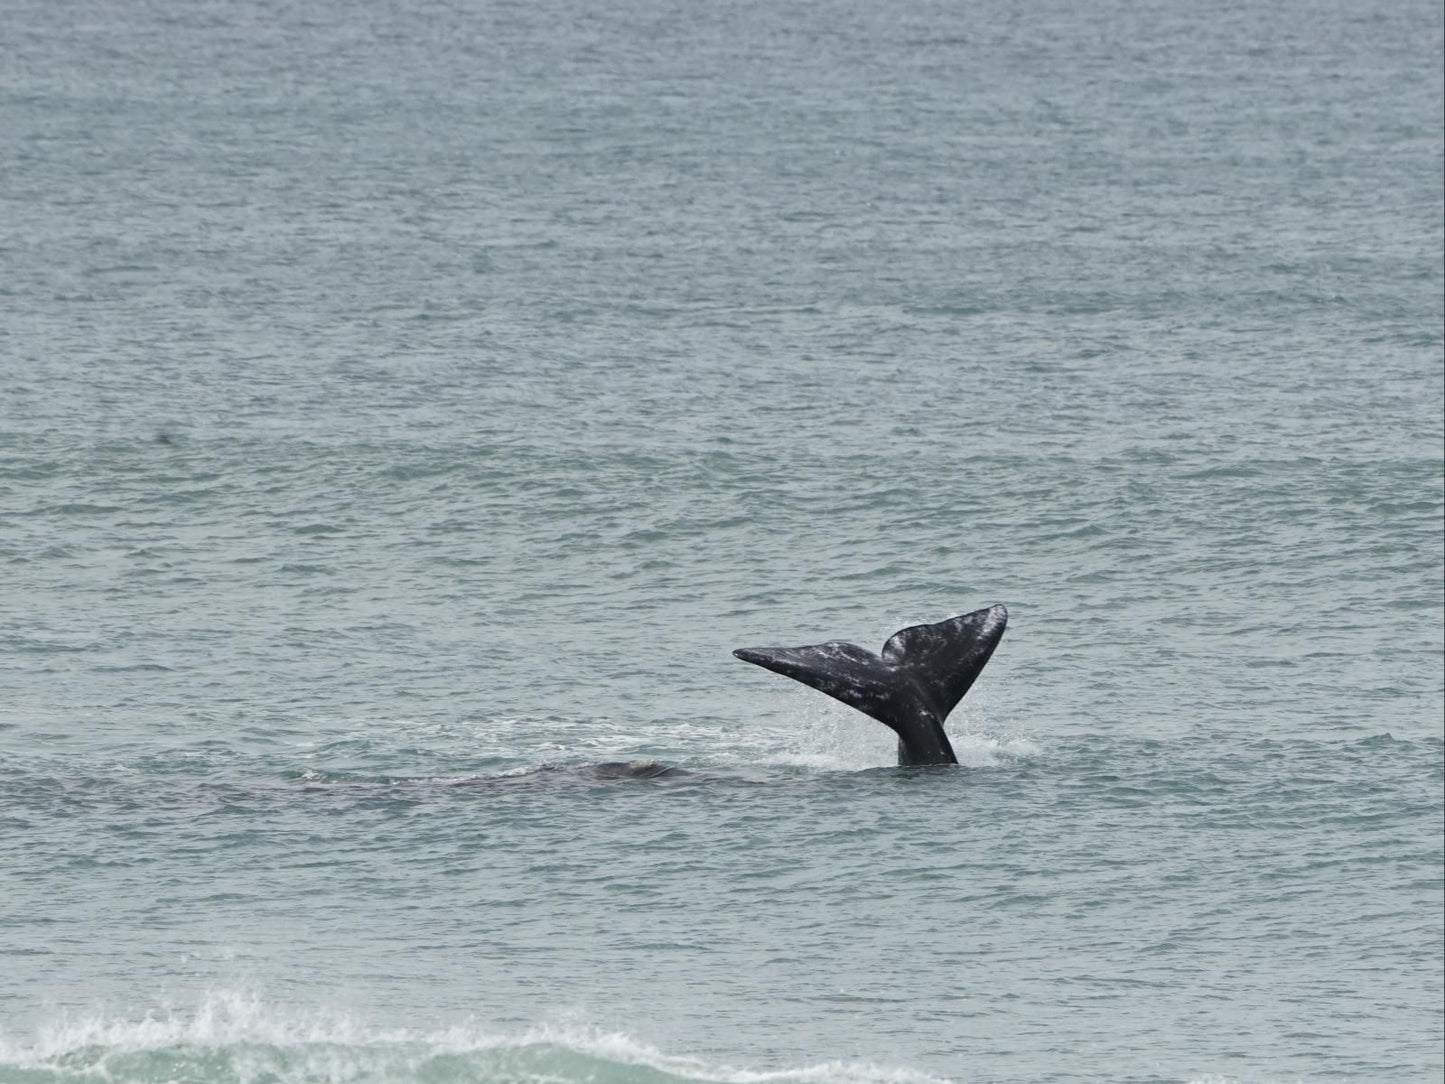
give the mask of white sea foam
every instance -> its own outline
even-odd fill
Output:
[[[192,1011],[171,1010],[141,1017],[65,1016],[41,1027],[31,1040],[0,1039],[0,1082],[22,1073],[27,1080],[85,1080],[186,1079],[221,1082],[468,1080],[536,1084],[565,1084],[570,1081],[621,1082],[638,1078],[638,1069],[657,1082],[739,1084],[834,1082],[841,1084],[933,1084],[940,1079],[907,1069],[859,1063],[830,1062],[768,1071],[742,1068],[666,1053],[623,1033],[573,1023],[542,1025],[509,1034],[469,1023],[431,1030],[369,1025],[340,1012],[274,1006],[248,991],[213,991]]]
[[[1022,735],[1001,736],[984,733],[965,732],[953,736],[951,740],[960,764],[970,767],[992,767],[1015,760],[1040,756],[1044,751],[1043,746],[1033,739]]]
[[[789,704],[788,731],[781,733],[772,728],[755,733],[744,754],[755,763],[770,763],[830,771],[857,771],[895,764],[897,743],[891,730],[851,709],[818,698],[806,690],[799,690]],[[1037,740],[1021,734],[999,733],[971,718],[967,711],[959,711],[949,727],[950,739],[960,764],[975,768],[1000,766],[1010,762],[1042,755],[1045,749]]]

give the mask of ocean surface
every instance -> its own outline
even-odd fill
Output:
[[[463,1082],[526,1084],[744,1082],[1437,1082],[1445,1078],[1445,414],[1442,9],[1437,0],[1194,2],[463,0],[2,0],[0,36],[0,1082]],[[949,723],[960,767],[898,768],[889,730],[816,692],[731,658],[733,647],[851,640],[876,650],[894,630],[1002,602],[1012,615],[1002,646]]]

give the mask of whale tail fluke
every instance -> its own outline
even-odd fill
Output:
[[[943,721],[967,692],[991,656],[1006,628],[1007,610],[1000,604],[937,623],[912,626],[895,633],[885,644],[881,656],[856,645],[839,641],[793,648],[747,648],[734,650],[734,656],[811,686],[886,724],[899,735],[900,764],[957,763],[943,728]]]
[[[1006,608],[999,604],[938,623],[913,626],[896,632],[883,647],[882,661],[905,671],[921,686],[942,719],[948,715],[968,691],[990,658],[1004,632],[1008,617]]]
[[[881,719],[898,692],[897,682],[889,666],[877,655],[853,644],[840,641],[831,641],[823,644],[791,648],[736,649],[733,653],[735,657],[791,678],[827,694],[873,717]]]

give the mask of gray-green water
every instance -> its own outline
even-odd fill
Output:
[[[1438,3],[670,3],[10,3],[0,23],[0,1081],[1440,1081],[1442,1056],[1442,15]],[[815,693],[731,659],[734,646],[847,638],[876,648],[895,629],[1001,601],[1013,616],[1001,649],[950,723],[962,768],[897,769],[890,732]],[[617,779],[600,764],[648,757],[689,772]]]

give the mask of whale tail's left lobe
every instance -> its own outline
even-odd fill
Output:
[[[825,693],[883,722],[900,692],[897,680],[887,664],[877,655],[853,644],[840,641],[832,641],[822,644],[791,648],[736,649],[733,656],[791,678]]]

